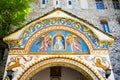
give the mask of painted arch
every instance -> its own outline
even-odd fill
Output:
[[[113,43],[114,39],[114,38],[110,36],[105,34],[99,30],[97,29],[92,25],[91,25],[83,20],[80,19],[75,17],[60,9],[57,9],[46,15],[32,22],[24,27],[20,30],[15,33],[11,34],[11,35],[4,38],[4,42],[5,41],[8,43],[11,50],[10,53],[19,54],[37,53],[50,52],[54,53],[55,52],[78,52],[87,54],[92,53],[90,54],[95,54],[99,51],[100,54],[107,53],[107,48]],[[54,45],[56,41],[53,38],[53,36],[58,35],[64,35],[60,37],[63,39],[61,41],[63,42],[58,41],[59,45],[63,46],[63,49],[57,49],[53,48]],[[43,44],[46,33],[47,35],[48,33],[50,41],[47,43],[47,47]],[[70,40],[69,36],[67,35],[71,34],[72,35],[72,39],[74,39],[74,41]],[[77,46],[72,46],[74,45],[71,43],[73,43]],[[48,47],[48,43],[51,46],[49,47]],[[39,42],[39,46],[37,45]]]
[[[46,68],[52,67],[55,66],[62,66],[69,67],[76,70],[81,73],[89,80],[104,80],[104,79],[100,74],[87,64],[85,64],[82,60],[78,60],[74,58],[65,56],[54,56],[52,57],[47,57],[43,59],[42,59],[35,63],[30,66],[19,75],[20,76],[16,78],[19,80],[29,80],[38,72]]]

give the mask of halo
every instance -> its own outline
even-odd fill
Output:
[[[60,36],[56,36],[56,40],[62,40],[62,37]]]

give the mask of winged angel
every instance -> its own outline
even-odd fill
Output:
[[[48,47],[50,47],[50,45],[51,39],[49,34],[48,33],[46,34],[42,37],[41,37],[37,43],[37,45],[41,43],[42,43],[42,45],[38,47],[38,50],[45,52],[46,52]]]
[[[77,37],[72,35],[73,34],[68,34],[67,40],[66,40],[68,45],[72,46],[71,47],[72,52],[74,52],[76,50],[81,50],[80,46],[77,45],[80,44],[81,44]]]

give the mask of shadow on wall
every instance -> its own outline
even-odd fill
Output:
[[[4,79],[3,78],[5,66],[7,60],[8,52],[8,45],[6,43],[5,44],[1,38],[0,41],[0,80]]]

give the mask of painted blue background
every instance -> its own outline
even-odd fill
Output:
[[[71,49],[70,44],[69,46],[66,42],[66,50],[53,50],[52,47],[52,41],[50,44],[50,47],[48,47],[47,52],[72,52]],[[38,40],[39,42],[40,37],[36,39],[34,43],[33,43],[31,47],[30,52],[43,52],[37,49],[39,48],[37,47],[41,46],[42,43],[41,43],[37,45]],[[83,40],[77,37],[81,44],[77,44],[81,47],[82,50],[81,51],[77,50],[73,51],[76,52],[88,52],[88,49],[86,45],[83,41]],[[60,31],[54,31],[52,32],[48,32],[48,34],[52,37],[56,35],[57,34],[62,34],[65,38],[69,35],[67,34],[70,34],[70,32]]]

